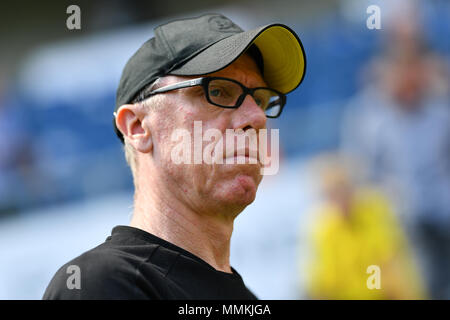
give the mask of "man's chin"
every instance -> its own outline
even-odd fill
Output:
[[[221,194],[220,193],[221,201],[226,205],[240,207],[244,208],[253,202],[255,199],[258,186],[261,179],[252,175],[244,174],[238,174],[238,175],[224,183]]]

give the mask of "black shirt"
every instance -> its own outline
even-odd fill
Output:
[[[240,275],[232,267],[232,273],[218,271],[203,260],[189,252],[177,246],[140,229],[128,226],[116,226],[105,242],[67,263],[58,270],[44,293],[43,299],[257,299],[254,295],[245,285]],[[73,265],[79,267],[79,283],[74,287],[73,276],[76,276]]]

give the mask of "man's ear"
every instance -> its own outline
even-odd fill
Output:
[[[147,153],[151,151],[153,146],[150,129],[144,120],[147,114],[143,107],[138,104],[127,104],[122,106],[117,110],[115,119],[117,128],[120,130],[126,140],[137,150],[143,153]]]

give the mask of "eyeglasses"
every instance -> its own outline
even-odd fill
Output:
[[[137,102],[142,101],[154,95],[178,89],[196,86],[202,86],[206,98],[208,102],[216,106],[224,108],[239,108],[247,95],[252,96],[257,105],[262,109],[268,118],[275,118],[279,117],[286,102],[286,95],[274,89],[264,87],[248,88],[236,80],[220,77],[202,77],[173,84],[156,89],[142,96]]]

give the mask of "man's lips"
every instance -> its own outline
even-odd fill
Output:
[[[236,161],[240,158],[244,158],[242,162],[248,164],[246,163],[253,164],[251,163],[258,164],[259,162],[259,158],[258,151],[254,149],[244,148],[239,148],[241,149],[237,149],[226,152],[224,158],[224,162],[225,164],[229,163],[227,159],[232,159],[234,160],[230,163],[239,163]],[[251,159],[253,159],[252,162],[251,161],[250,163]]]

